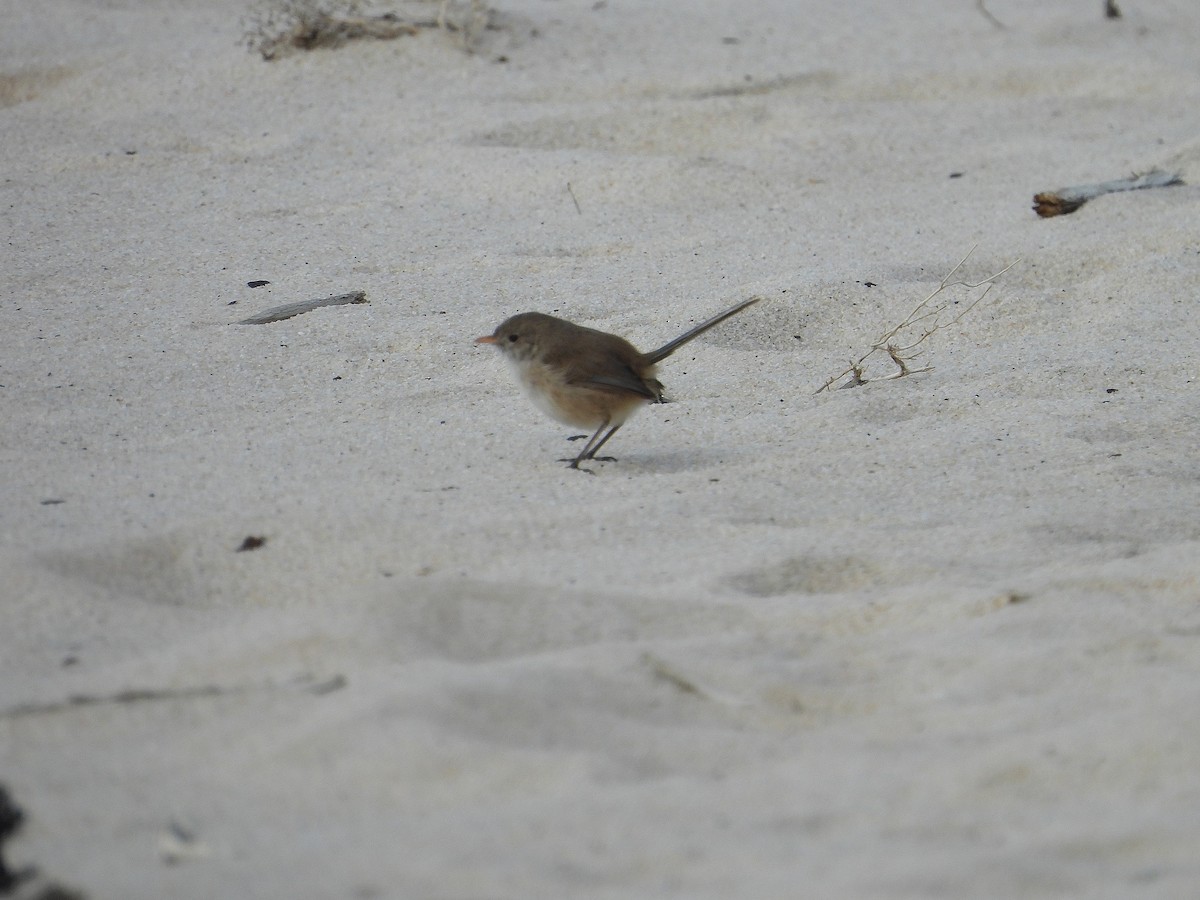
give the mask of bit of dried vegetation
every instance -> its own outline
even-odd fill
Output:
[[[974,251],[973,247],[965,257],[943,278],[936,289],[919,303],[900,323],[884,333],[873,343],[868,351],[850,363],[846,369],[828,379],[815,393],[826,391],[845,378],[838,388],[857,387],[871,380],[889,380],[932,370],[932,366],[913,368],[910,363],[921,354],[917,348],[934,334],[957,323],[977,306],[989,292],[997,280],[1016,265],[1015,261],[996,273],[977,282],[951,281]],[[885,354],[897,368],[893,373],[868,379],[865,374],[867,361],[879,354]],[[983,287],[983,291],[964,305],[944,293],[956,288],[972,291]]]
[[[339,47],[350,41],[366,39],[386,40],[415,35],[424,30],[438,30],[454,35],[465,51],[474,53],[484,32],[497,27],[495,12],[482,0],[409,0],[401,11],[371,12],[365,9],[363,0],[265,0],[246,18],[244,44],[267,60],[274,60],[295,51]]]

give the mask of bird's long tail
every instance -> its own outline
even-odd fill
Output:
[[[678,348],[727,319],[759,301],[762,297],[752,297],[720,313],[697,326],[659,348],[644,355],[647,364],[655,364],[674,353]]]

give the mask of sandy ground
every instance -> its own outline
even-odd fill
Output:
[[[95,898],[1194,897],[1200,889],[1200,317],[1200,6],[1190,0],[1122,0],[1123,19],[1105,20],[1100,0],[951,2],[496,0],[495,28],[474,33],[435,31],[264,60],[243,45],[245,5],[234,0],[44,0],[0,5],[3,261],[0,270],[0,779],[28,815],[5,858],[50,880]],[[661,375],[675,404],[647,408],[617,436],[592,477],[562,467],[567,431],[530,406],[496,353],[471,341],[516,311],[549,311],[654,347],[724,306],[756,294],[766,299],[665,362]],[[865,387],[813,393],[932,291],[974,244],[962,276],[977,281],[1021,260],[964,319],[923,342],[925,373],[884,381],[891,364],[870,359]],[[1180,171],[1188,185],[1101,197],[1068,217],[1037,219],[1032,194],[1159,167]],[[273,306],[357,290],[370,299],[261,326],[234,323]]]

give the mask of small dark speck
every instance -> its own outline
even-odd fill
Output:
[[[196,843],[196,836],[192,831],[176,821],[172,820],[168,825],[167,830],[172,837],[184,844]]]
[[[865,287],[870,288],[877,286],[877,283],[870,281],[866,281],[862,282]]]
[[[128,156],[136,155],[138,151],[135,149],[127,149],[123,152]]]
[[[237,548],[237,552],[244,552],[259,549],[267,543],[267,538],[260,536],[247,536],[243,541],[241,545]]]
[[[722,43],[728,45],[735,45],[740,43],[740,40],[736,37],[722,37]]]
[[[249,288],[256,288],[268,285],[271,283],[266,280],[253,280],[246,283]]]
[[[69,667],[78,664],[79,658],[74,655],[68,655],[62,659],[61,665],[64,667]]]
[[[1113,394],[1118,392],[1118,389],[1113,388],[1109,388],[1105,390],[1107,394]]]
[[[236,305],[238,301],[236,300],[231,300],[233,301],[229,301],[227,305]]]
[[[718,483],[720,479],[713,477],[715,478],[710,478],[709,481],[711,483]]]
[[[67,502],[63,499],[57,498],[48,498],[40,501],[40,504],[44,506],[57,505]]]
[[[949,178],[954,179],[960,178],[964,176],[965,172],[952,172],[949,174]]]
[[[342,380],[342,376],[338,375],[340,376],[335,376],[334,375],[333,380],[337,381],[338,380]]]
[[[307,688],[308,692],[319,696],[333,692],[342,689],[347,686],[348,682],[344,675],[337,674],[323,682],[316,683]]]

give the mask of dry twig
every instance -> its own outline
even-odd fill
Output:
[[[1039,193],[1034,196],[1034,211],[1041,217],[1051,217],[1072,213],[1090,200],[1105,194],[1149,188],[1173,186],[1184,184],[1180,174],[1153,170],[1140,175],[1134,174],[1129,177],[1101,183],[1062,188],[1052,191]]]
[[[61,700],[45,702],[30,702],[0,710],[0,720],[20,718],[28,716],[54,714],[86,707],[135,704],[223,697],[258,690],[296,689],[319,696],[344,688],[348,682],[341,673],[317,682],[310,674],[303,674],[284,684],[273,683],[220,685],[216,684],[203,684],[190,686],[154,688],[133,688],[107,694],[73,694]]]
[[[293,51],[337,47],[349,41],[367,39],[385,40],[418,34],[422,30],[440,30],[458,35],[465,50],[474,52],[483,32],[496,27],[494,11],[481,0],[429,0],[437,3],[437,12],[422,16],[418,2],[416,16],[405,12],[390,12],[374,15],[365,14],[362,9],[363,0],[260,0],[258,7],[250,13],[245,39],[246,45],[260,53],[265,60],[275,60]]]
[[[815,393],[820,393],[829,389],[843,378],[849,378],[839,388],[857,387],[871,380],[888,380],[933,370],[931,365],[913,369],[910,365],[919,354],[915,349],[934,334],[956,324],[982,301],[1000,277],[1013,268],[1019,261],[1015,261],[996,273],[978,282],[950,281],[975,251],[974,246],[944,278],[936,289],[919,303],[903,321],[880,336],[866,353],[850,363],[846,369],[828,379]],[[953,287],[971,290],[983,289],[979,295],[947,318],[951,306],[957,305],[955,301],[947,298],[935,304],[934,300]],[[865,366],[868,360],[880,353],[886,354],[897,368],[895,372],[872,379],[865,378]],[[919,329],[913,338],[913,329]]]
[[[976,6],[979,11],[995,28],[1003,30],[1005,28],[1004,24],[993,15],[986,7],[984,0],[976,0]]]
[[[271,308],[263,312],[239,321],[237,324],[246,325],[260,325],[281,321],[320,308],[329,306],[363,304],[368,302],[365,291],[355,291],[350,293],[324,298],[294,302]],[[248,547],[243,549],[256,549]]]

